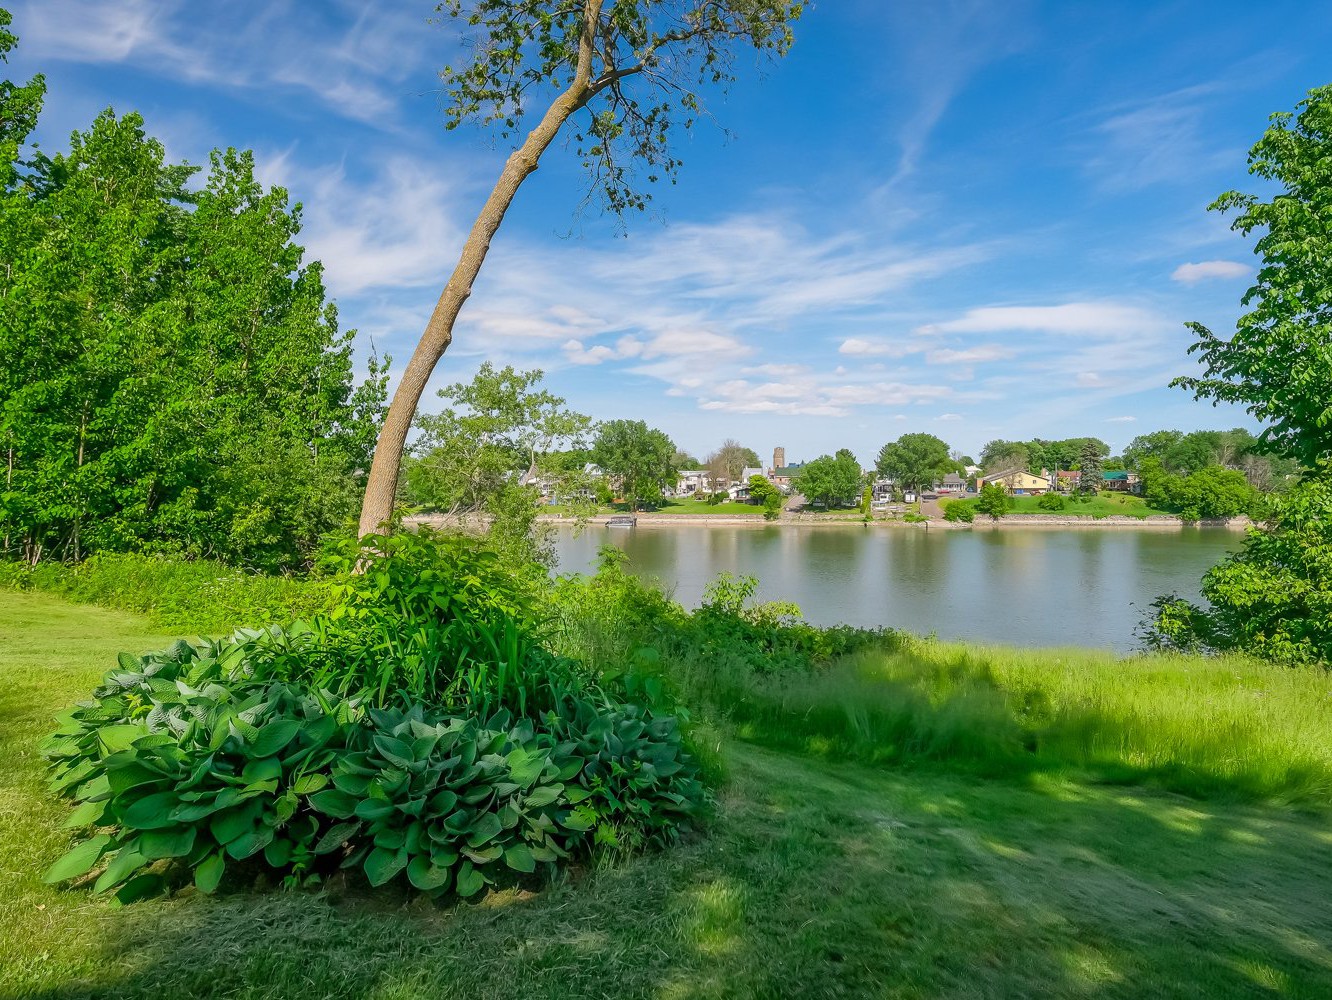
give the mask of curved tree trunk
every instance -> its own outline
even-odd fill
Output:
[[[586,0],[585,27],[577,70],[572,84],[553,103],[519,149],[509,157],[491,193],[471,229],[453,273],[445,287],[391,401],[374,452],[359,523],[359,537],[379,531],[391,518],[407,437],[427,381],[451,341],[454,323],[472,288],[494,236],[523,181],[537,169],[540,158],[564,124],[597,91],[590,81],[592,54],[591,34],[601,8],[601,0]]]

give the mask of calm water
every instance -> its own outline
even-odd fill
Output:
[[[945,638],[1031,646],[1076,645],[1131,650],[1141,611],[1158,594],[1173,592],[1194,599],[1202,572],[1240,544],[1244,534],[1226,529],[1145,530],[1122,528],[923,530],[828,526],[640,526],[630,529],[587,528],[582,534],[561,528],[558,540],[561,572],[590,572],[599,546],[609,541],[626,551],[637,574],[661,580],[687,607],[696,605],[707,583],[721,571],[758,576],[761,598],[794,600],[812,622],[896,627]]]

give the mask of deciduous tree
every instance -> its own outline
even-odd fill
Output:
[[[951,470],[955,464],[950,455],[948,445],[936,436],[925,433],[903,434],[897,441],[883,445],[876,458],[876,470],[879,475],[893,479],[899,487],[918,491],[931,487],[939,477]]]
[[[446,0],[436,10],[473,30],[464,61],[441,72],[447,128],[475,120],[507,137],[533,126],[507,160],[465,242],[459,258],[395,392],[378,441],[360,520],[362,535],[377,530],[390,514],[408,432],[428,378],[451,341],[454,323],[473,286],[494,237],[518,191],[563,130],[591,180],[590,196],[614,214],[644,207],[649,197],[641,182],[674,177],[679,164],[670,144],[676,130],[690,128],[703,106],[702,87],[729,83],[735,46],[747,45],[761,53],[785,55],[793,41],[792,27],[804,5],[794,0]]]
[[[608,475],[618,480],[624,497],[636,506],[660,501],[664,489],[675,483],[677,471],[671,461],[677,449],[663,431],[651,428],[643,421],[613,420],[600,425],[592,451],[593,460]]]

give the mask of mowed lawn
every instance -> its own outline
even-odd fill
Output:
[[[60,825],[69,810],[44,792],[43,766],[34,749],[53,713],[89,690],[120,649],[140,650],[164,642],[133,615],[67,604],[52,597],[0,592],[0,996],[457,997],[1306,997],[1332,997],[1332,828],[1326,815],[1198,801],[1156,791],[1084,784],[1039,774],[993,782],[936,769],[897,770],[828,763],[733,743],[725,749],[732,773],[711,833],[672,851],[577,873],[540,893],[503,892],[470,904],[432,905],[399,891],[373,895],[339,884],[323,892],[237,891],[211,898],[189,893],[117,909],[81,890],[45,887],[39,875],[70,843]]]

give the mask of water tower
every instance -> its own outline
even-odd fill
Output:
[[[784,447],[775,447],[773,454],[773,471],[786,467],[785,451]]]

